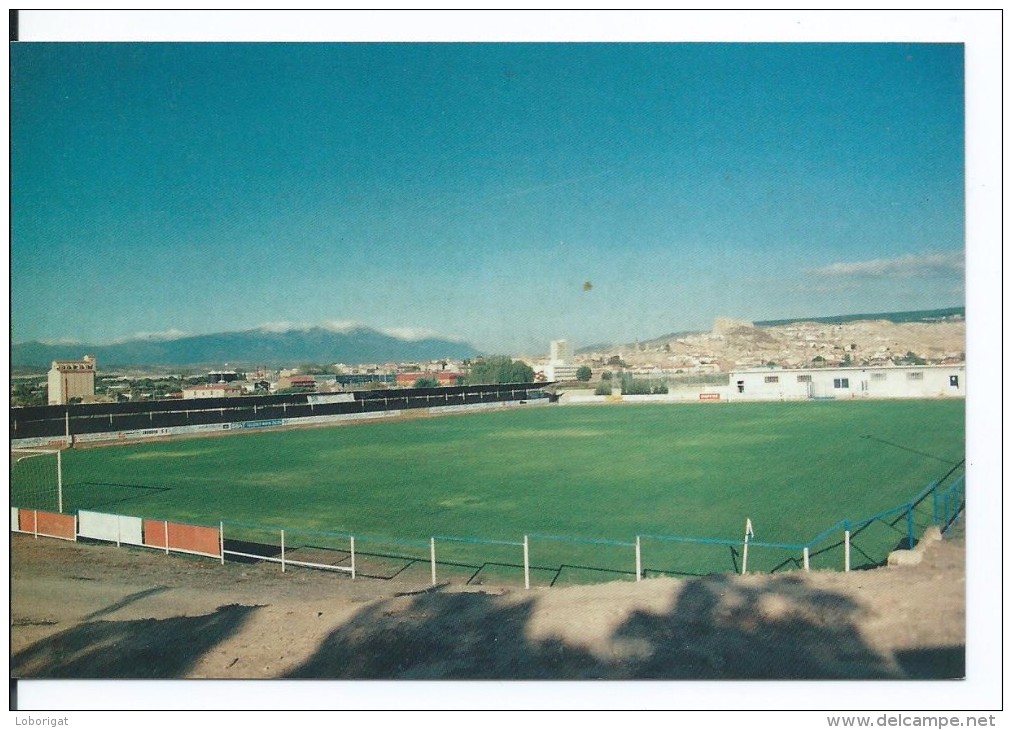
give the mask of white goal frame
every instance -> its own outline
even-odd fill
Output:
[[[62,480],[62,450],[58,449],[23,448],[11,448],[11,470],[13,471],[15,464],[26,459],[47,455],[56,455],[57,489],[57,501],[58,511],[61,515],[63,511]]]

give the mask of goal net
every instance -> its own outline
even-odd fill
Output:
[[[19,508],[61,512],[63,507],[62,480],[62,459],[60,450],[40,449],[11,450],[10,494],[11,506]]]

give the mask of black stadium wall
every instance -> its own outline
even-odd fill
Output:
[[[547,402],[546,383],[517,384],[374,390],[339,393],[274,395],[151,401],[127,403],[98,403],[11,408],[11,445],[20,446],[64,445],[75,442],[101,441],[276,427],[333,422],[397,414],[403,411],[426,409],[441,411],[467,410],[530,402]]]

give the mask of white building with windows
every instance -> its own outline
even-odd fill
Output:
[[[555,382],[562,381],[575,380],[578,367],[570,362],[572,354],[568,341],[564,340],[550,341],[550,356],[548,362],[536,363],[533,367],[535,373],[542,376],[546,380]]]
[[[237,383],[214,383],[212,384],[201,384],[184,387],[182,390],[182,399],[188,399],[214,398],[235,397],[242,395],[242,387]]]
[[[965,364],[944,365],[821,368],[789,370],[763,368],[731,372],[727,389],[727,400],[780,400],[821,399],[965,397]]]

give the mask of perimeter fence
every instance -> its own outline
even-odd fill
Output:
[[[282,572],[294,569],[316,569],[361,578],[429,583],[504,584],[547,587],[563,583],[589,583],[663,576],[696,576],[714,573],[760,573],[820,569],[848,571],[883,566],[894,549],[912,549],[927,526],[937,526],[944,534],[960,523],[965,510],[965,475],[962,461],[939,480],[933,481],[904,503],[863,518],[841,520],[804,542],[789,543],[756,541],[750,533],[737,539],[641,534],[625,540],[526,533],[512,540],[434,534],[427,539],[406,539],[225,521],[214,524],[186,524],[171,520],[117,515],[80,510],[72,515],[17,508],[11,510],[12,532],[64,539],[109,542],[213,558],[220,561],[277,564]]]

